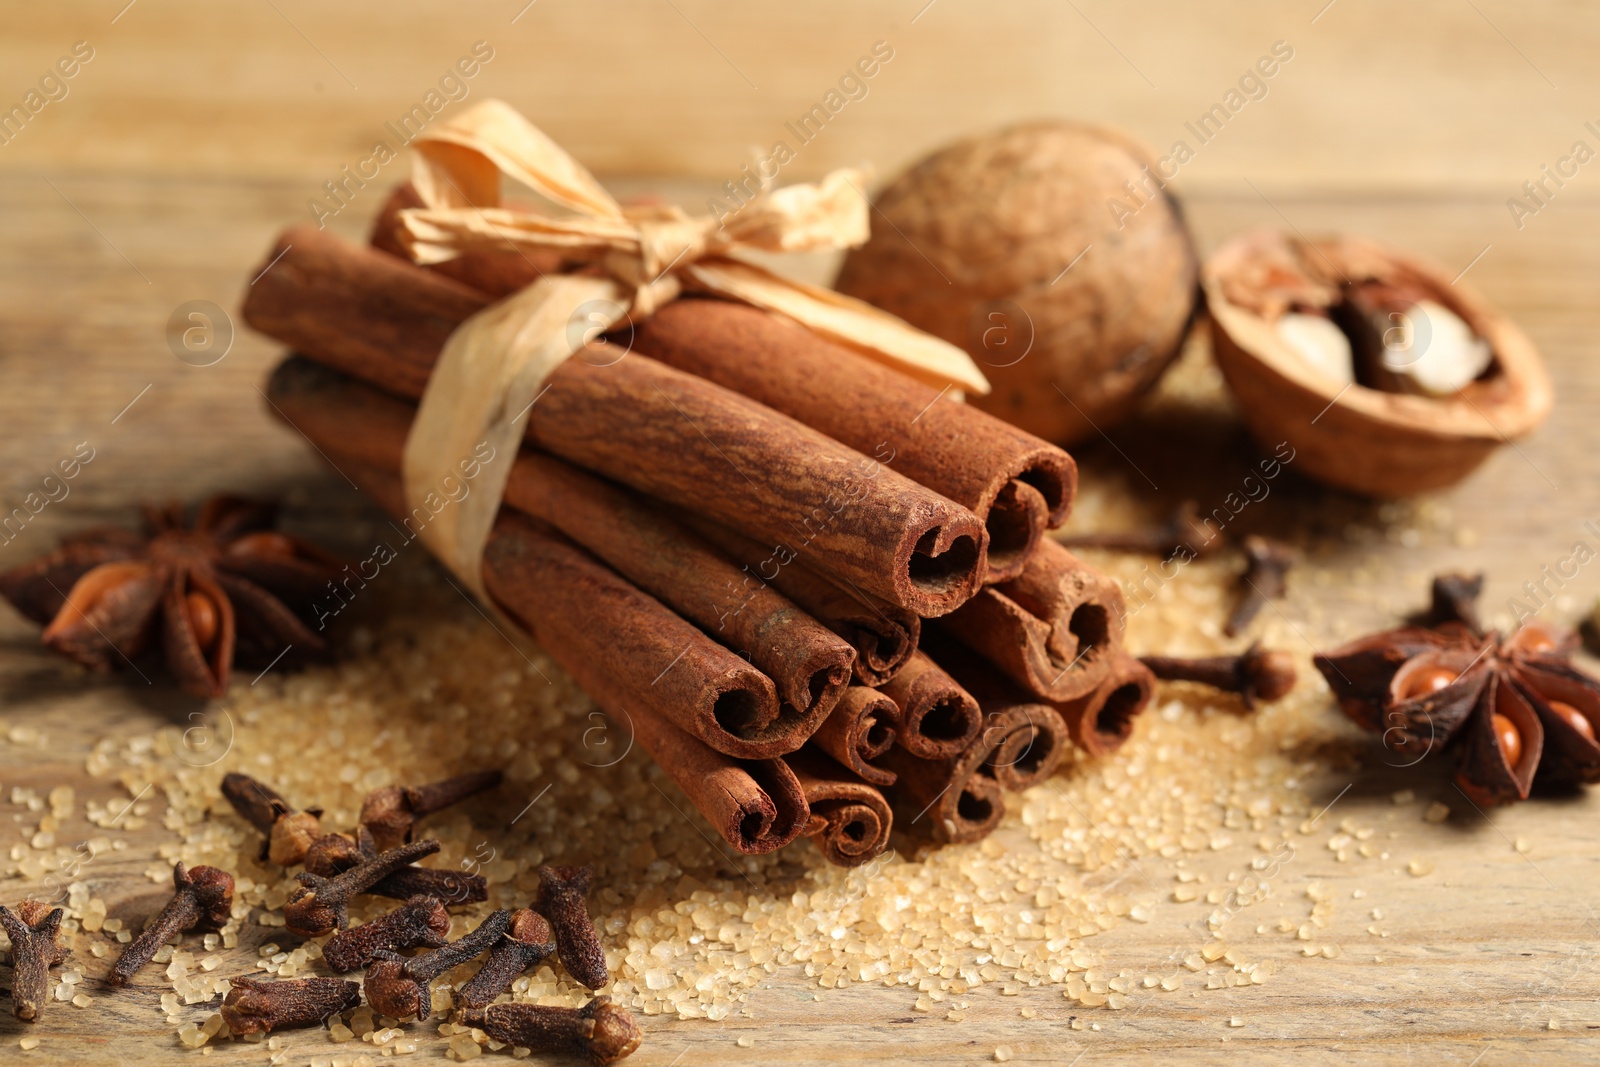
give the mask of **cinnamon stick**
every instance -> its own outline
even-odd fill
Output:
[[[893,820],[890,804],[879,790],[855,777],[846,769],[820,753],[802,749],[786,759],[801,786],[811,813],[803,836],[813,836],[819,849],[830,863],[851,868],[865,864],[881,855],[888,843]]]
[[[719,524],[682,512],[680,518],[737,562],[742,563],[749,579],[765,581],[853,646],[857,654],[853,672],[859,685],[876,687],[884,685],[903,668],[917,648],[922,629],[921,618],[915,612],[892,605],[863,592],[846,590],[796,557],[796,551],[783,542],[769,548]]]
[[[1054,705],[1066,723],[1072,741],[1091,755],[1101,755],[1118,749],[1131,735],[1135,718],[1145,710],[1155,690],[1155,676],[1138,659],[1119,650],[1110,661],[1106,675],[1095,690],[1076,699]]]
[[[1071,743],[1068,729],[1061,715],[1046,703],[1024,700],[986,710],[984,730],[999,738],[983,769],[1006,791],[1021,792],[1049,778],[1061,764]]]
[[[982,740],[991,752],[982,769],[1006,791],[1020,792],[1049,777],[1059,767],[1071,743],[1065,720],[1055,707],[1026,693],[989,663],[942,634],[927,646],[928,653],[971,695],[983,712]]]
[[[1095,689],[1105,677],[1112,658],[1121,644],[1125,612],[1123,598],[1116,582],[1084,563],[1056,541],[1045,538],[1017,578],[985,589],[939,622],[938,626],[965,646],[974,649],[1034,697],[1057,702],[1074,700]]]
[[[533,521],[512,513],[501,516],[485,552],[485,583],[496,602],[534,635],[594,700],[637,739],[726,840],[742,853],[761,854],[782,847],[801,833],[809,816],[805,798],[793,774],[780,759],[738,759],[716,750],[674,724],[675,713],[655,694],[675,677],[705,674],[705,669],[671,659],[674,642],[692,649],[682,659],[698,658],[717,646],[664,610],[658,619],[644,618],[646,597],[558,534],[539,530]],[[615,651],[597,652],[593,638],[608,633]],[[645,676],[665,664],[655,681]]]
[[[1039,438],[822,337],[783,316],[738,303],[714,299],[680,299],[634,327],[633,349],[749,396],[864,453],[884,458],[908,477],[971,509],[985,523],[990,535],[985,582],[1006,581],[1019,574],[1045,529],[1065,522],[1076,488],[1076,465],[1067,453]],[[459,279],[496,298],[531,284],[547,266],[502,252],[474,251],[429,268]],[[422,204],[409,182],[394,193],[374,226],[372,244],[400,257],[406,256],[396,236],[399,209]]]
[[[653,598],[634,587],[552,529],[514,511],[504,511],[497,522],[492,542],[501,545],[492,567],[486,550],[484,580],[491,595],[605,708],[625,707],[636,720],[654,716],[689,726],[695,734],[716,737],[729,748],[749,747],[728,729],[770,711],[777,701],[769,680],[746,661],[711,640]],[[358,458],[324,448],[341,471],[393,515],[405,516],[399,474],[365,464]],[[614,699],[610,704],[600,697],[601,685]]]
[[[925,654],[918,651],[899,674],[881,690],[901,709],[901,724],[894,747],[926,760],[949,759],[966,750],[980,731],[982,716],[977,703],[954,679]]]
[[[779,315],[747,305],[718,299],[679,299],[634,326],[634,350],[758,400],[887,465],[964,506],[985,521],[990,536],[986,582],[1007,581],[1019,574],[1047,526],[1058,526],[1066,519],[1076,487],[1076,464],[1065,451],[990,414],[966,405]]]
[[[998,740],[977,732],[965,748],[944,759],[922,759],[896,744],[881,761],[897,775],[896,783],[885,791],[902,829],[947,843],[965,843],[983,839],[997,826],[1005,811],[1004,798],[996,777],[985,772]]]
[[[744,674],[730,679],[715,672],[717,656],[706,657],[704,648],[683,655],[655,680],[644,677],[649,669],[633,662],[641,655],[655,663],[674,636],[715,645],[552,530],[513,511],[501,512],[484,559],[484,581],[498,604],[535,637],[607,713],[646,749],[730,845],[747,854],[764,854],[791,842],[804,828],[809,816],[798,781],[781,759],[738,759],[717,751],[673,724],[671,702],[720,691],[757,673],[745,665]],[[350,457],[336,457],[338,469],[394,516],[406,516],[400,477]]]
[[[895,774],[870,762],[881,757],[894,743],[901,726],[901,712],[893,700],[879,691],[863,686],[853,686],[848,688],[812,738],[814,745],[868,784],[882,786],[893,785]]]
[[[972,512],[798,422],[729,390],[647,358],[614,358],[608,353],[594,364],[570,358],[553,371],[527,417],[528,441],[550,452],[681,507],[689,507],[762,540],[789,539],[808,560],[897,605],[931,617],[951,611],[975,592],[983,575],[987,533]],[[487,303],[482,293],[373,249],[347,244],[308,225],[285,233],[244,300],[245,322],[325,364],[410,398],[419,397],[450,329]]]
[[[715,748],[746,758],[766,758],[797,749],[828,715],[850,679],[855,653],[849,644],[773,589],[746,589],[746,574],[690,531],[633,494],[557,459],[524,449],[514,458],[504,502],[550,524],[594,553],[634,585],[659,599],[710,636],[742,654],[775,682],[781,703],[775,707],[757,706],[743,719],[699,726],[679,722]],[[275,411],[321,449],[399,475],[405,439],[415,412],[410,405],[350,378],[296,357],[279,366],[266,391]],[[413,513],[412,522],[428,520]]]

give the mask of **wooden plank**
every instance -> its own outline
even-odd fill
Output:
[[[1026,117],[1059,115],[1120,124],[1163,151],[1182,138],[1199,152],[1182,177],[1190,188],[1239,190],[1246,176],[1262,188],[1389,189],[1474,188],[1502,202],[1581,139],[1600,149],[1600,135],[1585,130],[1600,81],[1591,59],[1600,40],[1600,14],[1579,0],[1520,6],[1501,0],[1470,4],[1431,0],[1399,6],[1351,0],[1195,6],[1182,0],[984,3],[827,0],[785,10],[701,0],[656,4],[603,0],[582,4],[498,2],[459,6],[446,15],[422,0],[217,5],[195,0],[142,3],[72,0],[11,11],[0,48],[7,107],[79,39],[90,42],[96,56],[0,156],[0,167],[290,177],[303,181],[302,201],[357,160],[480,39],[496,56],[467,86],[470,98],[497,93],[525,111],[592,168],[605,173],[688,173],[721,181],[735,176],[751,151],[784,139],[799,152],[789,176],[814,176],[833,166],[866,162],[893,173],[939,141]],[[1295,55],[1205,146],[1184,128],[1217,103],[1281,39]],[[788,132],[881,39],[895,55],[807,146]]]
[[[1340,865],[1315,837],[1255,914],[1236,920],[1236,941],[1277,971],[1263,988],[1134,995],[1124,1011],[1084,1012],[1047,987],[1006,998],[980,989],[961,1023],[911,1009],[914,992],[862,984],[818,995],[797,968],[785,968],[751,998],[749,1012],[716,1024],[646,1018],[649,1040],[634,1063],[828,1063],[882,1056],[949,1064],[985,1061],[1003,1044],[1022,1062],[1142,1062],[1165,1052],[1208,1061],[1392,1062],[1407,1052],[1432,1062],[1470,1062],[1484,1050],[1557,1062],[1593,1056],[1599,979],[1592,960],[1593,857],[1600,852],[1597,800],[1543,801],[1435,827],[1417,818],[1423,801],[1396,806],[1389,793],[1410,786],[1424,799],[1451,793],[1438,769],[1408,777],[1374,764],[1315,785],[1327,801],[1353,780],[1336,813],[1379,828],[1392,860]],[[65,501],[51,506],[0,554],[5,565],[47,549],[61,532],[102,520],[130,521],[135,501],[232,489],[287,497],[291,523],[348,548],[362,545],[376,517],[266,413],[255,387],[278,354],[273,345],[241,333],[225,360],[204,369],[180,362],[167,348],[164,325],[177,304],[204,298],[231,309],[276,229],[303,206],[299,182],[57,176],[55,190],[34,175],[0,177],[9,238],[0,249],[0,424],[7,428],[0,501],[9,510],[76,441],[91,440],[98,452]],[[1600,277],[1600,208],[1574,199],[1507,240],[1495,236],[1499,198],[1322,197],[1274,191],[1270,206],[1253,196],[1193,196],[1189,209],[1205,246],[1247,225],[1280,223],[1371,232],[1462,267],[1491,243],[1468,276],[1523,323],[1550,361],[1561,399],[1549,427],[1516,450],[1502,449],[1475,478],[1429,503],[1455,517],[1432,522],[1287,482],[1250,522],[1311,537],[1333,584],[1298,588],[1287,610],[1312,641],[1381,622],[1418,601],[1427,572],[1449,566],[1488,568],[1492,607],[1569,549],[1583,519],[1600,515],[1600,489],[1592,475],[1600,375],[1589,355],[1600,317],[1590,298]],[[73,678],[36,647],[36,630],[8,612],[0,623],[0,699],[6,725],[39,729],[46,745],[0,743],[0,857],[29,834],[38,817],[9,803],[12,789],[74,784],[82,801],[128,799],[117,785],[84,774],[84,757],[95,739],[184,724],[195,706],[164,689]],[[1229,487],[1252,452],[1219,396],[1193,403],[1174,396],[1083,452],[1086,521],[1112,510],[1158,512],[1181,493],[1206,499]],[[151,987],[112,998],[97,991],[90,1009],[55,1004],[46,1023],[29,1031],[0,1018],[0,1049],[27,1034],[46,1039],[28,1062],[67,1063],[87,1055],[134,1064],[170,1062],[176,1045]],[[170,837],[161,824],[162,798],[152,796],[143,829],[113,833],[128,845],[96,862],[88,877],[115,914],[136,921],[160,896],[145,872]],[[1174,950],[1193,947],[1207,908],[1163,905],[1149,924],[1123,924],[1091,941],[1117,967],[1139,974],[1170,967]],[[1340,958],[1309,960],[1272,924],[1307,912],[1306,886],[1327,884],[1339,901],[1330,936],[1344,947]],[[1586,569],[1563,592],[1554,614],[1570,620],[1600,592],[1600,577]],[[287,1034],[293,1063],[337,1051],[320,1033]],[[1217,884],[1242,862],[1237,850],[1192,861]],[[244,969],[270,931],[255,929],[224,967]],[[64,841],[106,832],[76,819],[59,830]],[[1424,878],[1390,872],[1421,856],[1437,867]],[[1369,908],[1382,907],[1387,938],[1366,934]],[[1130,459],[1167,490],[1153,493],[1128,468]],[[25,884],[4,879],[0,899],[19,897]],[[262,1054],[230,1045],[215,1053],[231,1059]],[[339,226],[359,234],[354,210]]]

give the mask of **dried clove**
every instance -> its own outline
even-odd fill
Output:
[[[541,886],[533,907],[547,919],[554,934],[559,959],[572,977],[590,989],[599,989],[608,983],[609,977],[604,950],[587,911],[586,900],[593,874],[592,866],[558,866],[544,865],[539,868]]]
[[[366,892],[404,901],[416,896],[433,896],[448,906],[458,906],[485,901],[488,897],[486,880],[483,876],[462,871],[412,866],[402,868],[374,883]],[[369,831],[360,827],[355,840],[345,834],[326,834],[313,841],[304,858],[305,870],[326,877],[335,877],[378,854]]]
[[[536,1052],[571,1051],[586,1055],[596,1065],[610,1064],[629,1055],[638,1048],[643,1036],[631,1014],[611,1002],[610,997],[597,997],[580,1009],[536,1005],[527,1002],[496,1004],[483,1008],[469,1008],[461,1013],[460,1022],[483,1031],[495,1040]]]
[[[1271,703],[1285,696],[1295,685],[1296,672],[1292,658],[1286,652],[1266,649],[1253,643],[1245,652],[1237,655],[1196,658],[1191,659],[1153,656],[1141,657],[1141,661],[1159,678],[1166,680],[1191,681],[1239,694],[1247,708],[1254,709],[1256,699]]]
[[[347,973],[367,965],[381,953],[423,947],[438,947],[446,944],[452,920],[441,902],[431,897],[417,896],[401,906],[360,925],[341,931],[323,945],[323,959],[335,973]]]
[[[371,791],[364,799],[359,822],[369,830],[380,852],[411,842],[414,825],[422,818],[499,785],[503,777],[499,770],[471,773],[420,786],[388,786]]]
[[[406,845],[380,853],[331,878],[304,871],[296,876],[301,885],[283,909],[286,925],[290,930],[305,936],[318,936],[347,926],[349,901],[354,895],[364,892],[381,879],[418,859],[438,851],[441,845],[434,839]]]
[[[1431,601],[1429,609],[1412,617],[1409,621],[1422,626],[1436,628],[1450,624],[1460,624],[1476,635],[1483,632],[1477,605],[1484,583],[1484,574],[1448,573],[1435,576],[1431,584]]]
[[[474,976],[459,989],[456,1000],[466,1007],[477,1008],[486,1006],[507,990],[517,977],[555,952],[556,947],[549,924],[544,917],[530,909],[519,909],[511,913],[508,928],[501,939],[493,947],[488,958]]]
[[[262,847],[261,857],[281,866],[292,866],[301,863],[312,841],[321,835],[320,821],[321,809],[316,808],[300,811],[293,808],[275,790],[250,776],[238,773],[229,773],[222,779],[221,792],[239,814],[266,837]]]
[[[316,977],[266,982],[247,975],[230,979],[232,986],[221,1007],[221,1017],[233,1034],[267,1033],[275,1029],[291,1029],[317,1025],[333,1014],[358,1007],[360,1003],[360,986],[355,982],[336,978]]]
[[[1288,572],[1298,558],[1296,550],[1282,542],[1257,535],[1249,535],[1244,539],[1243,546],[1248,562],[1240,580],[1242,590],[1240,599],[1229,618],[1224,629],[1225,635],[1235,636],[1243,631],[1269,601],[1283,597],[1286,593]]]
[[[1184,555],[1190,560],[1210,555],[1224,547],[1226,539],[1207,527],[1207,520],[1201,517],[1195,500],[1185,500],[1175,510],[1165,523],[1152,529],[1109,533],[1084,533],[1068,535],[1059,540],[1069,548],[1085,547],[1154,554],[1166,559]]]
[[[472,931],[456,941],[431,951],[407,958],[384,951],[369,968],[363,983],[368,1004],[381,1013],[395,1019],[414,1017],[422,1021],[433,1014],[429,982],[451,969],[476,957],[496,944],[508,928],[511,914],[503,909],[491,913]]]
[[[64,911],[30,897],[17,905],[15,913],[0,905],[0,923],[10,940],[13,969],[11,996],[16,1019],[29,1022],[37,1021],[49,999],[49,969],[65,960],[68,952],[57,941]]]
[[[201,865],[188,870],[180,860],[174,868],[175,895],[137,938],[130,942],[108,975],[107,981],[114,986],[124,986],[137,971],[149,962],[159,948],[182,931],[218,931],[230,920],[234,890],[234,877],[227,872],[214,867]]]

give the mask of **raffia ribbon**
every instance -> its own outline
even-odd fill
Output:
[[[743,252],[804,252],[856,247],[868,238],[868,208],[857,171],[835,170],[819,181],[766,190],[729,217],[691,216],[675,206],[622,207],[579,163],[510,106],[492,98],[429,128],[416,139],[413,181],[425,207],[402,212],[401,242],[419,264],[442,262],[481,249],[558,250],[564,260],[597,268],[577,274],[548,275],[463,322],[447,340],[420,405],[404,454],[406,501],[415,508],[457,474],[460,463],[488,442],[497,459],[484,466],[471,493],[422,528],[426,544],[482,598],[481,556],[500,504],[527,416],[548,374],[597,335],[632,316],[644,317],[687,290],[715,294],[789,316],[819,334],[930,384],[982,394],[989,384],[965,352],[863,302],[775,274],[739,256]],[[510,176],[570,212],[562,217],[500,206],[501,176]]]

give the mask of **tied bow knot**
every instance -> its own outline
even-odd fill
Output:
[[[743,254],[826,251],[858,246],[869,237],[868,207],[857,171],[835,170],[818,182],[763,189],[726,216],[688,214],[674,205],[650,204],[624,207],[577,161],[506,103],[489,99],[429,127],[416,138],[413,183],[424,206],[401,211],[400,242],[417,263],[441,263],[477,249],[554,250],[574,273],[548,274],[463,322],[448,339],[432,374],[405,447],[404,477],[407,502],[417,507],[452,476],[456,464],[488,444],[502,460],[487,465],[473,493],[422,529],[428,547],[482,596],[481,559],[524,428],[519,420],[534,403],[547,376],[591,338],[595,324],[605,331],[635,314],[643,318],[688,290],[740,301],[786,316],[837,343],[945,391],[986,393],[989,384],[966,352],[860,300],[782,277],[745,258]],[[519,181],[568,213],[561,215],[503,205],[500,190],[503,176]]]

